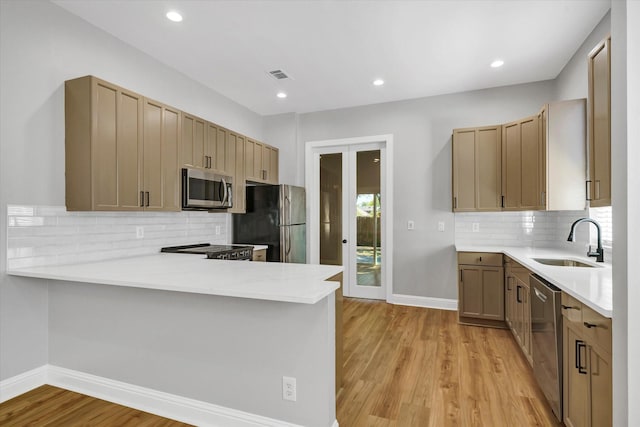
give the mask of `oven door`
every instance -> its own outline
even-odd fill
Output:
[[[182,209],[206,209],[227,208],[232,207],[231,201],[232,185],[232,178],[199,170],[186,168],[182,170]]]

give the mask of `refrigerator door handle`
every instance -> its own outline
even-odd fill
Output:
[[[285,207],[284,211],[285,219],[287,225],[291,225],[291,202],[288,196],[285,196],[284,203]]]
[[[292,244],[291,246],[291,231],[290,227],[287,227],[287,242],[288,246],[286,250],[286,260],[289,261]]]

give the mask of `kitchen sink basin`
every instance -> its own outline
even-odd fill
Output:
[[[533,260],[537,262],[542,264],[554,266],[575,267],[599,268],[600,266],[587,263],[575,260],[570,259],[550,258],[533,258]]]

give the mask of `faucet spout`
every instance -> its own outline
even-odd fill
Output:
[[[587,254],[590,257],[596,257],[596,262],[604,262],[604,250],[602,244],[601,234],[601,230],[600,226],[598,222],[590,218],[580,218],[574,222],[571,226],[569,235],[567,241],[575,242],[575,229],[577,225],[583,222],[589,222],[595,225],[597,232],[597,248],[595,252],[591,250],[590,246]]]

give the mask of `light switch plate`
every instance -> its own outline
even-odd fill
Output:
[[[413,220],[409,220],[407,223],[407,229],[410,230],[414,230],[415,228],[415,222]]]
[[[445,230],[445,223],[443,221],[439,221],[441,222],[438,222],[438,231],[440,232],[444,232]]]
[[[479,232],[479,223],[472,223],[472,232]]]

